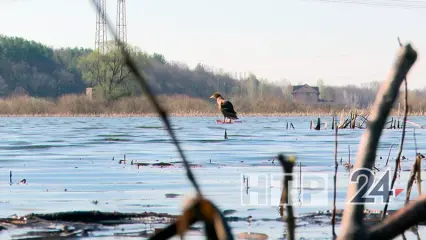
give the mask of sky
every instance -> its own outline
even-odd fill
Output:
[[[410,42],[418,52],[418,59],[408,76],[409,89],[426,87],[426,41],[426,0],[261,0],[127,0],[127,20],[128,42],[149,53],[162,53],[167,60],[185,63],[192,67],[199,63],[228,72],[241,75],[251,72],[260,78],[265,78],[271,81],[289,80],[293,84],[315,84],[320,78],[328,85],[360,84],[372,81],[384,81],[395,61],[399,46],[396,37],[400,37],[403,43]],[[0,0],[0,35],[17,36],[37,41],[56,48],[63,47],[94,47],[96,14],[90,0]],[[117,0],[106,0],[108,17],[115,23]],[[398,7],[385,7],[386,2],[392,2]]]

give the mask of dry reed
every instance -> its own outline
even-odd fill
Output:
[[[122,98],[116,101],[108,102],[101,99],[90,99],[84,95],[65,95],[55,99],[36,98],[27,96],[13,96],[0,99],[0,116],[7,117],[19,116],[32,117],[70,117],[87,116],[92,117],[96,116],[103,117],[125,117],[140,116],[147,117],[158,116],[146,97],[130,97]],[[326,116],[339,115],[343,112],[349,112],[343,107],[331,107],[323,105],[308,105],[292,103],[276,97],[263,97],[254,101],[246,98],[233,98],[231,99],[238,114],[242,117],[252,117],[268,116],[272,117],[285,116],[314,116],[319,117]],[[170,116],[221,116],[214,102],[206,99],[196,98],[183,95],[170,95],[172,96],[159,95],[158,99],[162,106],[169,112]],[[409,111],[408,115],[413,116],[425,116],[425,111]],[[357,112],[363,112],[363,109],[357,109]],[[397,114],[396,110],[393,114]]]

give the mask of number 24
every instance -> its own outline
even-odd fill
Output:
[[[376,183],[374,182],[375,178],[373,171],[367,168],[361,168],[355,170],[350,177],[350,183],[359,183],[360,187],[353,197],[350,203],[354,204],[375,203],[375,197],[381,197],[381,203],[385,203],[389,200],[388,196],[393,194],[390,190],[390,171],[388,168],[386,171]]]

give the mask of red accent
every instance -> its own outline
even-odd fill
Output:
[[[405,189],[395,189],[395,197],[396,197]]]

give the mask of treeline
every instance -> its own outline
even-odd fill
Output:
[[[138,87],[132,81],[132,77],[124,65],[120,55],[114,48],[113,43],[108,43],[108,53],[101,55],[91,49],[75,48],[68,48],[54,49],[39,43],[15,37],[0,36],[0,96],[4,97],[17,94],[38,97],[56,98],[66,94],[77,94],[84,93],[86,87],[94,87],[99,95],[105,98],[114,100],[120,97],[126,96],[139,95]],[[226,73],[216,73],[199,64],[194,70],[183,64],[168,61],[160,54],[155,53],[150,55],[134,47],[128,47],[132,50],[132,54],[150,82],[156,94],[182,94],[194,97],[206,98],[215,91],[219,91],[226,95],[252,96],[265,94],[276,96],[282,96],[280,87],[260,81],[253,74],[243,81],[238,81]],[[98,69],[102,75],[98,77]]]
[[[91,50],[74,48],[72,49],[64,49],[54,50],[42,44],[32,41],[28,41],[21,38],[0,36],[0,96],[7,96],[15,94],[27,94],[31,96],[42,97],[57,97],[61,95],[66,94],[81,92],[85,89],[85,85],[80,73],[75,66],[78,57],[88,54]]]
[[[15,37],[0,36],[0,97],[6,98],[21,95],[57,100],[62,96],[73,94],[84,94],[86,87],[94,87],[94,97],[103,102],[109,103],[127,97],[137,97],[142,94],[128,70],[124,64],[123,60],[112,42],[108,43],[107,47],[108,51],[104,55],[91,49],[77,48],[68,48],[54,49],[43,44]],[[259,102],[272,102],[278,106],[269,108],[284,110],[280,105],[288,107],[295,106],[292,102],[292,83],[286,79],[274,84],[251,73],[243,79],[237,79],[230,73],[215,71],[201,64],[192,69],[181,63],[169,61],[162,55],[157,53],[149,54],[133,46],[127,46],[131,53],[157,95],[183,95],[208,101],[208,97],[215,91],[219,91],[226,97],[232,99],[251,111],[257,106],[260,107]],[[317,85],[320,91],[320,98],[328,101],[324,107],[334,108],[339,107],[365,109],[371,105],[380,86],[380,82],[372,82],[358,86],[352,85],[342,87],[326,86],[322,80],[318,80]],[[426,89],[410,91],[409,100],[411,110],[418,112],[426,111]]]

